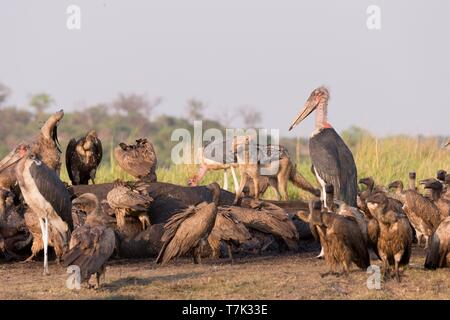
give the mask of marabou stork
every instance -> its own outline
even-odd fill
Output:
[[[71,209],[71,201],[69,192],[54,170],[51,169],[43,162],[39,156],[31,152],[21,159],[16,166],[16,176],[23,196],[26,203],[38,216],[42,233],[42,237],[44,245],[44,274],[48,274],[48,259],[47,252],[49,236],[49,223],[61,239],[63,244],[64,250],[67,246],[70,238],[70,233],[73,228]]]
[[[327,108],[329,97],[329,91],[324,87],[319,87],[313,91],[302,109],[289,128],[290,131],[316,109],[316,118],[315,129],[309,141],[309,147],[310,155],[316,177],[322,187],[322,197],[326,206],[326,197],[325,186],[328,182],[334,186],[334,196],[336,200],[341,200],[353,207],[357,207],[357,171],[353,156],[350,150],[342,139],[327,121]]]

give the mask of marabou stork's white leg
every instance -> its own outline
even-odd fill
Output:
[[[228,180],[227,169],[224,169],[224,179],[223,188],[224,190],[228,190]]]
[[[325,187],[326,184],[324,180],[320,177],[315,168],[314,167],[314,171],[317,179],[318,180],[321,187],[322,192],[321,193],[321,199],[323,202],[324,207],[327,208],[326,194]],[[321,251],[318,256],[315,257],[317,258],[322,258],[324,255],[324,251],[323,247],[321,247]]]
[[[234,187],[235,192],[237,192],[238,188],[239,188],[239,184],[236,174],[235,170],[233,166],[230,166],[233,179]]]
[[[49,274],[48,267],[48,218],[39,218],[42,235],[42,237],[44,249],[44,275],[48,275]]]

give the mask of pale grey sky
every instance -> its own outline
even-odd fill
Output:
[[[220,114],[223,110],[249,105],[263,112],[263,125],[268,128],[279,128],[284,136],[309,135],[312,129],[312,118],[289,134],[287,128],[314,87],[324,84],[330,88],[329,118],[334,127],[339,131],[353,124],[363,127],[378,135],[401,133],[450,135],[450,40],[450,0],[345,0],[341,1],[257,0],[70,0],[11,1],[0,0],[0,80],[14,91],[8,103],[25,105],[29,94],[42,91],[49,92],[60,106],[68,110],[78,105],[90,105],[111,100],[120,92],[147,93],[149,97],[163,96],[164,100],[157,113],[183,114],[187,98],[195,97],[207,103],[209,116]],[[66,27],[66,9],[71,3],[81,7],[81,31],[69,31]],[[372,4],[381,6],[381,31],[368,30],[366,26],[366,8]]]

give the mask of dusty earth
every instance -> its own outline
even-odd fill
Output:
[[[450,299],[450,268],[433,271],[427,271],[422,268],[425,252],[420,248],[415,248],[410,266],[404,271],[401,284],[392,279],[381,283],[381,289],[368,289],[367,280],[370,275],[363,271],[354,269],[348,277],[327,276],[323,278],[319,275],[327,271],[326,262],[313,258],[318,252],[293,253],[270,256],[258,256],[237,258],[234,265],[230,265],[226,259],[214,260],[203,259],[203,265],[195,265],[188,259],[181,259],[163,267],[156,266],[152,260],[112,260],[108,266],[105,284],[98,290],[83,288],[79,291],[66,289],[66,270],[59,266],[54,262],[50,263],[50,276],[42,276],[42,261],[27,263],[7,263],[0,260],[0,299]],[[380,265],[380,261],[373,261],[373,264]]]

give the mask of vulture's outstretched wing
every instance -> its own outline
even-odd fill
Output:
[[[215,224],[211,225],[210,220],[214,213],[217,209],[214,203],[202,203],[195,207],[190,207],[186,210],[173,216],[164,227],[165,232],[162,238],[164,244],[157,258],[157,263],[165,264],[173,258],[178,257],[189,252],[192,248],[196,247],[201,239],[208,236]]]

